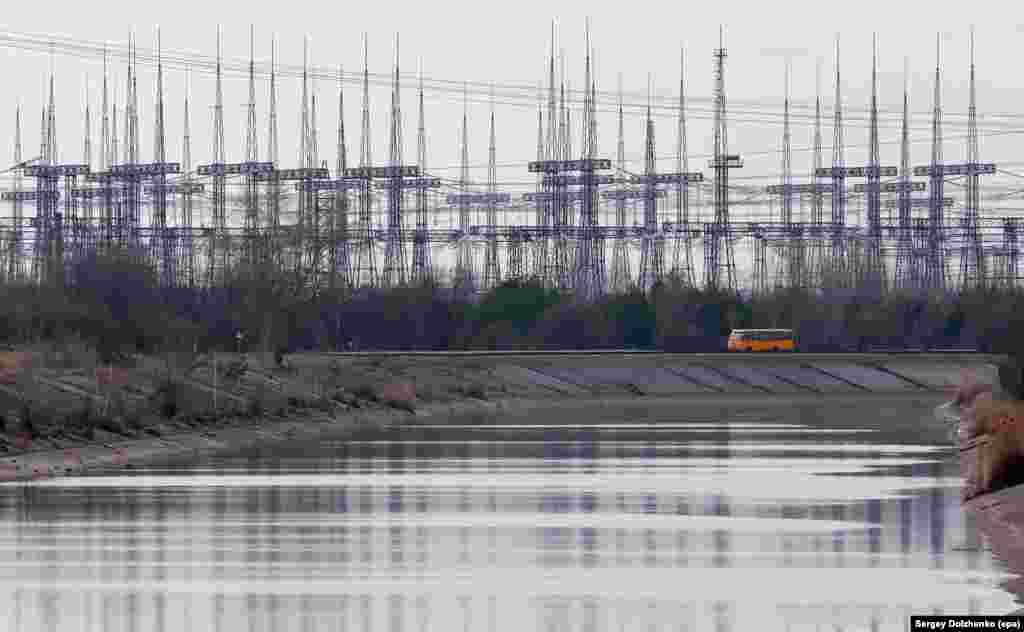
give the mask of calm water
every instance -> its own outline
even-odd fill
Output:
[[[0,615],[9,630],[185,630],[528,631],[905,629],[910,613],[1006,613],[1020,606],[999,586],[1009,575],[986,551],[960,511],[957,466],[944,431],[920,431],[922,423],[933,427],[928,406],[865,404],[826,414],[816,406],[659,411],[617,410],[523,418],[471,419],[453,427],[412,427],[329,442],[219,457],[185,465],[164,465],[119,476],[101,475],[0,487]]]

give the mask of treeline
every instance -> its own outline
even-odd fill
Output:
[[[532,280],[509,282],[479,297],[429,281],[386,290],[323,289],[314,293],[290,271],[271,264],[230,268],[214,289],[160,289],[154,269],[127,251],[92,255],[70,268],[67,287],[14,283],[0,285],[0,339],[9,343],[78,339],[96,347],[107,361],[125,353],[216,349],[257,351],[413,349],[567,349],[626,348],[713,352],[723,350],[731,328],[795,328],[800,349],[811,351],[865,350],[877,346],[904,348],[970,347],[1003,351],[1016,347],[1024,327],[1024,292],[989,288],[960,294],[918,294],[879,291],[870,296],[852,289],[778,290],[753,297],[689,288],[671,276],[648,293],[635,290],[608,296],[596,302],[584,302]]]

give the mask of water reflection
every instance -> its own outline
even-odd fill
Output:
[[[584,427],[516,426],[440,429],[406,428],[397,434],[364,434],[349,442],[294,446],[274,454],[254,452],[203,461],[193,467],[153,469],[114,479],[101,476],[0,487],[0,602],[11,630],[414,630],[719,630],[812,628],[903,630],[909,613],[1009,612],[1014,599],[998,586],[1005,577],[960,511],[955,464],[939,445],[902,442],[868,425],[822,434],[806,407],[791,419],[722,411],[717,426],[713,417],[663,427],[655,436],[613,418]]]

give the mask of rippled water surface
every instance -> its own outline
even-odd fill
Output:
[[[201,462],[0,487],[0,615],[9,630],[429,630],[460,631],[749,630],[905,630],[910,613],[1006,613],[1019,607],[1000,586],[1009,576],[960,511],[958,467],[945,430],[934,426],[928,403],[867,403],[844,407],[792,406],[603,410],[495,419],[477,418],[358,435],[349,440],[297,445],[206,459]]]

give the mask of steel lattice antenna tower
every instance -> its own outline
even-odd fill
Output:
[[[1012,289],[1017,287],[1019,266],[1018,261],[1018,236],[1020,218],[1004,218],[1003,223],[1003,227],[1005,258],[1005,268],[1003,281],[1008,289]]]
[[[249,99],[247,105],[247,130],[245,160],[248,162],[256,162],[258,159],[258,141],[256,127],[256,107],[255,103],[256,97],[254,55],[254,26],[250,25],[250,49],[249,72]],[[257,211],[253,207],[250,211],[254,216]]]
[[[308,202],[310,235],[309,240],[309,264],[312,275],[312,286],[315,292],[319,289],[323,276],[323,258],[325,249],[323,241],[322,224],[323,219],[320,206],[320,198],[316,190],[309,190]],[[319,160],[318,127],[318,83],[314,75],[311,82],[310,113],[310,124],[309,161],[312,168],[325,167]]]
[[[130,165],[138,164],[140,158],[140,137],[138,111],[137,86],[137,60],[135,55],[136,47],[133,33],[129,39],[129,59],[125,121],[125,162]],[[135,251],[140,247],[141,203],[141,178],[135,174],[129,174],[125,176],[126,212],[128,219],[128,229],[127,234],[131,248]]]
[[[656,172],[655,133],[654,122],[651,114],[650,75],[648,81],[648,100],[645,124],[645,164],[644,173],[647,177],[646,194],[644,200],[644,216],[643,235],[641,243],[641,258],[638,285],[645,292],[650,291],[654,284],[662,278],[662,251],[658,232],[657,213],[657,198],[655,197],[654,176]]]
[[[845,227],[847,194],[845,183],[846,178],[845,169],[841,89],[839,37],[837,35],[836,44],[835,91],[834,112],[832,181],[833,185],[832,202],[832,231],[830,267],[833,271],[841,275],[845,270],[847,252],[844,231]]]
[[[577,295],[585,301],[593,301],[603,293],[603,258],[598,250],[598,211],[597,192],[594,184],[592,162],[596,156],[596,119],[594,94],[591,67],[591,53],[588,19],[585,38],[586,46],[584,89],[584,109],[581,128],[581,160],[590,161],[588,168],[583,172],[584,184],[579,226],[582,233],[577,240],[577,246],[575,266],[575,287]]]
[[[83,144],[83,164],[91,166],[92,162],[91,116],[88,74],[86,75],[85,98],[85,114]]]
[[[44,105],[41,110],[40,145],[39,152],[40,158],[40,162],[46,165],[49,161],[47,157],[48,153],[47,142],[47,121],[46,106]]]
[[[110,103],[108,96],[108,82],[107,49],[105,44],[103,55],[103,78],[100,149],[100,173],[109,173],[110,168],[116,160],[116,115],[112,126],[110,117],[112,106],[116,113],[116,98],[114,104]],[[114,239],[114,206],[116,202],[108,180],[105,184],[105,192],[101,220],[100,243],[102,248],[108,248]]]
[[[462,123],[460,176],[459,226],[462,236],[457,246],[457,258],[454,285],[457,291],[471,292],[474,286],[473,277],[471,244],[468,239],[470,220],[470,209],[468,199],[469,185],[468,128],[468,90],[464,84],[464,96],[463,101],[464,107]]]
[[[373,208],[373,195],[370,178],[366,177],[360,192],[359,241],[357,254],[356,285],[360,286],[364,284],[371,286],[376,284],[375,244],[373,240],[372,214]],[[368,72],[368,44],[364,34],[364,64],[361,139],[360,160],[359,167],[366,168],[372,165]]]
[[[308,264],[308,274],[305,278],[314,288],[317,284],[315,263],[312,258],[315,247],[308,241],[313,222],[313,208],[316,204],[317,194],[311,187],[303,190],[298,194],[297,234],[297,242],[295,246],[294,270],[297,284],[301,284],[304,278],[303,273],[304,264]],[[298,162],[300,170],[314,168],[312,152],[312,130],[308,68],[308,36],[304,38],[302,84],[300,110],[299,151]],[[303,184],[309,184],[309,180],[304,180]]]
[[[343,69],[339,66],[338,127],[336,158],[336,178],[339,183],[335,191],[334,210],[334,217],[332,221],[332,243],[331,288],[336,287],[335,277],[340,275],[340,281],[344,286],[349,287],[351,283],[351,262],[349,245],[348,216],[348,200],[347,189],[342,185],[347,165],[347,155],[344,120],[344,106],[343,91],[344,76]]]
[[[977,166],[979,162],[979,152],[977,126],[974,51],[974,30],[972,25],[970,33],[970,60],[967,157],[968,168],[964,222],[966,233],[966,243],[961,258],[961,288],[982,287],[987,283],[986,267],[979,226],[980,210],[980,192]]]
[[[883,289],[881,285],[885,278],[882,256],[880,165],[878,125],[877,88],[877,48],[876,39],[873,35],[872,44],[872,81],[869,132],[869,155],[867,179],[867,246],[866,289],[875,295]]]
[[[34,280],[41,282],[44,278],[44,271],[46,248],[46,234],[45,230],[48,225],[47,214],[49,204],[45,199],[37,200],[36,211],[36,229],[34,236],[32,267],[31,275]],[[47,126],[46,105],[41,109],[40,148],[40,162],[45,165],[49,163],[47,148]],[[48,193],[45,183],[41,186],[37,180],[37,192],[42,187],[43,193]]]
[[[910,197],[911,189],[910,180],[911,174],[909,128],[909,99],[908,92],[909,62],[905,58],[903,114],[901,133],[900,189],[898,195],[898,237],[896,261],[895,282],[898,289],[906,291],[917,286],[918,280],[914,257]]]
[[[548,278],[547,261],[547,247],[548,241],[546,233],[550,226],[550,201],[538,196],[535,205],[535,225],[541,232],[536,239],[533,252],[534,258],[534,277],[545,284]],[[536,161],[540,162],[545,160],[546,154],[543,113],[544,107],[544,93],[543,82],[538,87],[538,110],[537,115],[538,125],[536,155]],[[539,193],[545,190],[542,172],[538,172],[536,179],[536,186]]]
[[[555,185],[556,203],[553,209],[553,219],[554,239],[552,256],[555,287],[562,290],[569,290],[573,284],[569,274],[570,268],[570,244],[565,230],[569,227],[569,203],[566,186],[560,181]],[[561,69],[560,104],[558,127],[558,137],[554,160],[569,160],[571,156],[569,118],[566,98],[564,50],[561,54]]]
[[[115,244],[123,245],[124,234],[123,201],[120,195],[114,195],[114,189],[110,187],[109,192],[110,234],[107,242],[108,246]],[[108,170],[116,163],[119,150],[118,138],[117,105],[117,79],[115,75],[111,116],[111,135],[110,158]]]
[[[192,195],[190,188],[192,173],[190,120],[190,80],[187,76],[184,105],[182,156],[182,173],[184,174],[185,190],[182,197],[182,211],[181,224],[184,231],[182,248],[186,267],[183,280],[189,288],[195,288],[196,280],[195,252],[192,231],[194,225]]]
[[[269,95],[268,145],[268,161],[274,165],[274,173],[268,181],[267,188],[267,215],[266,222],[269,233],[268,246],[271,250],[274,264],[278,268],[283,264],[282,257],[282,250],[284,245],[280,241],[280,209],[281,191],[277,173],[279,157],[279,145],[277,103],[276,68],[276,39],[272,37],[271,48],[271,65]]]
[[[594,197],[594,204],[592,217],[593,227],[592,241],[593,245],[593,285],[596,291],[595,297],[599,298],[607,292],[607,276],[605,252],[605,239],[600,233],[598,216],[600,207],[600,201],[595,190]],[[597,130],[597,115],[596,80],[592,77],[590,87],[591,114],[589,129],[590,136],[591,156],[596,158],[598,145]]]
[[[620,183],[618,188],[619,194],[616,200],[616,237],[613,247],[611,281],[611,286],[614,292],[626,292],[632,283],[626,227],[625,175],[625,153],[622,78],[621,72],[619,78],[618,131],[616,162],[617,177]]]
[[[107,54],[106,46],[104,46],[103,59],[103,80],[101,114],[101,133],[100,146],[99,169],[102,172],[107,171],[113,162],[111,154],[111,145],[110,122],[109,118],[110,110],[110,106],[108,98],[108,87]]]
[[[412,272],[412,280],[417,283],[426,283],[432,273],[430,245],[427,232],[429,227],[428,208],[428,191],[426,187],[418,187],[416,191],[417,202],[416,219],[416,233],[413,249]],[[417,164],[422,178],[426,176],[426,160],[427,154],[422,66],[421,62],[419,70],[418,100],[419,110],[417,137]]]
[[[132,134],[131,161],[135,163],[139,162],[141,158],[141,142],[139,122],[138,94],[137,83],[138,64],[137,59],[137,45],[132,34],[131,45],[132,71],[131,72],[131,128]]]
[[[46,158],[49,164],[58,164],[59,161],[57,148],[55,123],[54,75],[52,69],[51,70],[49,81],[49,94],[48,105],[46,115]]]
[[[944,290],[946,286],[945,254],[943,241],[943,201],[942,138],[940,54],[940,42],[937,34],[936,43],[936,62],[932,130],[932,153],[930,182],[928,258],[927,273],[927,286],[934,290]]]
[[[13,176],[13,189],[16,195],[13,203],[12,234],[10,246],[8,250],[7,277],[9,281],[20,280],[21,276],[21,252],[23,237],[22,229],[23,219],[23,209],[22,204],[17,195],[21,191],[22,183],[22,169],[14,169]],[[16,108],[16,116],[14,146],[14,161],[17,165],[23,161],[22,152],[21,127],[21,109],[20,104]]]
[[[117,127],[117,97],[116,88],[115,86],[111,115],[111,140],[108,169],[116,163],[119,150]]]
[[[256,173],[250,172],[245,176],[246,186],[246,212],[244,230],[244,238],[246,250],[246,259],[251,271],[258,259],[259,231],[259,204],[258,195],[259,185]],[[256,90],[254,56],[254,26],[250,25],[249,92],[247,107],[247,130],[246,137],[245,162],[254,163],[258,161],[258,141],[256,115]]]
[[[568,160],[572,159],[572,138],[571,113],[571,96],[572,92],[571,83],[565,69],[566,59],[564,50],[560,52],[561,58],[562,76],[566,98],[563,101],[563,113],[564,119],[562,147],[561,148],[563,160]],[[571,226],[570,222],[567,218],[563,226]],[[566,205],[565,210],[566,215],[571,212]]]
[[[92,148],[91,125],[91,116],[89,86],[88,75],[86,75],[84,136],[83,141],[83,163],[91,168],[93,152]],[[90,198],[85,198],[82,202],[84,212],[83,217],[88,235],[91,237],[93,229],[93,216],[92,202]],[[86,244],[82,242],[83,247]]]
[[[37,233],[37,267],[40,280],[54,283],[59,287],[62,282],[63,260],[62,244],[63,238],[60,232],[60,223],[56,217],[58,182],[56,178],[45,178],[44,183],[44,199],[37,202],[37,215],[39,219]],[[51,69],[49,79],[49,89],[48,106],[44,109],[43,124],[43,132],[45,151],[44,156],[45,164],[54,165],[59,163],[56,138],[53,57],[51,44]]]
[[[227,256],[226,229],[226,180],[224,175],[219,175],[222,171],[213,176],[213,219],[211,247],[211,255],[209,263],[208,282],[212,286],[214,279],[214,271],[219,259],[222,271],[226,269]],[[217,36],[216,84],[215,93],[212,163],[221,165],[225,163],[225,137],[223,117],[223,101],[221,63],[221,31],[218,25]]]
[[[403,213],[402,204],[404,192],[402,186],[402,179],[397,172],[402,163],[402,122],[400,101],[399,64],[399,39],[396,33],[395,65],[392,92],[389,143],[389,165],[397,171],[387,181],[389,185],[387,234],[385,246],[385,262],[382,283],[385,287],[396,287],[406,283],[406,260],[405,243],[402,237],[403,221]]]
[[[131,144],[130,122],[131,120],[131,78],[132,74],[131,67],[131,42],[129,37],[127,57],[127,77],[125,86],[126,90],[124,107],[122,112],[124,125],[122,133],[122,164],[130,164]]]
[[[501,281],[498,254],[497,229],[497,211],[494,197],[497,193],[495,120],[494,115],[494,93],[492,85],[491,92],[490,131],[488,157],[488,186],[487,191],[491,196],[487,203],[486,212],[486,224],[487,238],[484,267],[483,289],[490,290],[496,287]]]
[[[785,64],[783,133],[782,148],[781,183],[782,188],[781,211],[780,219],[785,233],[779,265],[781,269],[777,279],[780,284],[791,288],[800,286],[799,271],[800,267],[796,259],[797,255],[798,240],[793,233],[793,211],[791,141],[789,95],[789,61],[787,57]]]
[[[558,188],[554,182],[550,181],[544,188],[546,195],[543,202],[545,210],[542,224],[546,230],[538,242],[538,265],[540,279],[549,287],[558,286],[557,275],[552,259],[554,255],[554,241],[546,229],[558,230],[558,201],[555,196]],[[546,140],[546,153],[542,160],[559,160],[559,138],[558,133],[560,117],[557,101],[558,95],[556,84],[555,59],[555,46],[556,34],[554,20],[551,26],[551,34],[548,77],[547,127]]]
[[[813,273],[814,277],[811,283],[820,284],[823,277],[822,273],[826,262],[823,233],[823,195],[819,189],[818,170],[823,169],[821,119],[821,61],[819,57],[816,67],[816,95],[813,140],[813,151],[811,181],[814,186],[814,191],[811,196],[811,218],[814,252],[812,258]]]
[[[170,235],[167,231],[167,218],[166,177],[162,169],[154,178],[155,187],[153,205],[153,230],[150,236],[159,250],[153,254],[159,256],[162,287],[172,286],[175,278],[175,259]],[[154,162],[161,164],[166,163],[164,106],[163,95],[162,52],[161,33],[158,27],[157,32],[157,82],[154,127]]]
[[[720,29],[720,47],[714,51],[715,73],[714,157],[711,164],[715,171],[715,219],[710,228],[711,236],[705,240],[705,264],[706,288],[714,290],[723,289],[734,292],[736,286],[735,269],[731,239],[729,232],[729,203],[728,170],[732,168],[741,167],[742,163],[739,156],[728,153],[728,144],[724,69],[727,56],[722,32]],[[724,267],[725,279],[721,278]]]
[[[676,232],[674,241],[673,264],[673,271],[677,279],[687,287],[695,287],[690,218],[690,206],[689,183],[685,176],[680,178],[677,187]],[[689,172],[686,127],[685,102],[685,65],[684,52],[681,46],[680,59],[679,109],[677,127],[677,171],[681,173]]]
[[[309,145],[310,159],[309,157],[310,166],[314,168],[321,166],[319,161],[318,136],[318,111],[317,107],[318,85],[315,75],[311,82],[310,111],[310,141]]]

